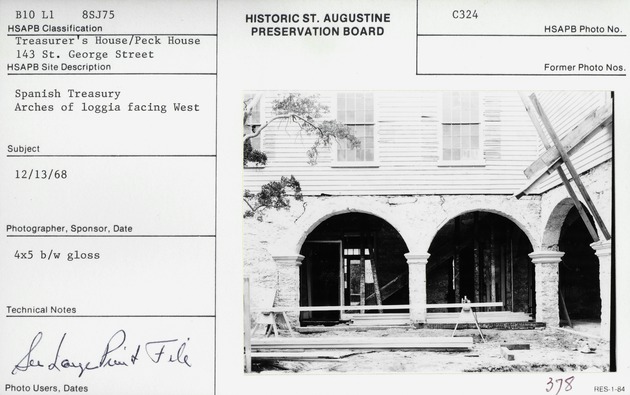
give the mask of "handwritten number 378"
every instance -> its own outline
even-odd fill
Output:
[[[562,389],[564,384],[564,391],[570,391],[573,389],[572,384],[575,378],[573,375],[565,379],[560,378],[555,380],[550,376],[547,383],[546,392],[551,392],[557,386],[555,394],[558,395]]]

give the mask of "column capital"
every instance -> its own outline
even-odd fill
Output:
[[[294,254],[296,255],[273,255],[272,257],[273,259],[277,264],[292,265],[300,266],[304,257],[305,256],[298,254]]]
[[[430,256],[430,254],[426,253],[416,253],[411,252],[404,254],[404,255],[409,265],[414,264],[422,264],[426,265]]]
[[[595,254],[599,257],[611,256],[612,242],[611,240],[602,240],[604,241],[600,241],[592,243],[589,245],[595,250]]]
[[[561,260],[565,253],[558,251],[535,251],[531,253],[530,252],[529,256],[534,264],[558,264]]]

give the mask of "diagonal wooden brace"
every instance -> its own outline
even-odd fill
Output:
[[[549,135],[559,153],[561,158],[568,170],[573,180],[601,230],[604,237],[607,241],[611,238],[610,234],[598,211],[590,197],[569,157],[568,153],[558,137],[536,96],[532,93],[530,99]],[[565,185],[568,185],[568,181]]]
[[[557,170],[558,174],[566,188],[581,218],[594,242],[599,241],[599,238],[595,229],[594,225],[584,209],[562,168],[558,165]],[[531,120],[539,136],[544,147],[549,151],[550,146],[551,146],[547,140],[545,133],[532,110],[525,95],[519,92],[522,101]]]

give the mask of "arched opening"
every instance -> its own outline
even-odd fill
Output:
[[[456,303],[465,298],[473,302],[503,302],[503,310],[531,314],[535,311],[534,268],[528,256],[534,249],[525,233],[513,221],[492,212],[476,211],[461,215],[448,221],[436,234],[429,248],[430,257],[427,266],[427,303]]]
[[[405,242],[400,235],[389,223],[378,217],[362,213],[345,213],[330,217],[317,226],[307,237],[299,253],[304,256],[300,271],[300,306],[346,306],[353,307],[343,311],[326,311],[302,312],[300,316],[301,325],[330,325],[350,319],[356,315],[367,313],[394,312],[389,310],[378,310],[379,305],[409,304],[408,268],[404,254],[408,252]]]
[[[600,322],[601,305],[599,275],[599,261],[590,245],[593,241],[575,206],[569,210],[562,225],[558,242],[559,250],[565,253],[559,268],[560,308],[561,325],[572,325],[576,323]],[[586,213],[591,219],[590,214]]]

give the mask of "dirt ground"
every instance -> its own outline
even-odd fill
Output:
[[[609,370],[610,356],[610,346],[608,341],[556,329],[540,328],[524,330],[484,330],[485,344],[477,331],[472,329],[458,330],[455,336],[472,336],[474,340],[473,350],[458,352],[435,351],[358,351],[338,359],[323,359],[303,361],[293,360],[253,360],[253,372],[265,373],[316,372],[425,372],[429,373],[448,372],[554,372],[582,371],[603,372]],[[332,337],[355,336],[379,337],[394,336],[410,337],[417,336],[421,337],[452,336],[452,330],[438,329],[389,328],[381,330],[359,331],[338,331],[296,336],[321,337]],[[515,361],[509,361],[501,356],[500,347],[502,343],[530,344],[530,350],[513,350]],[[592,328],[587,325],[579,328],[582,333],[594,332]],[[585,353],[585,342],[595,350],[591,353]]]

